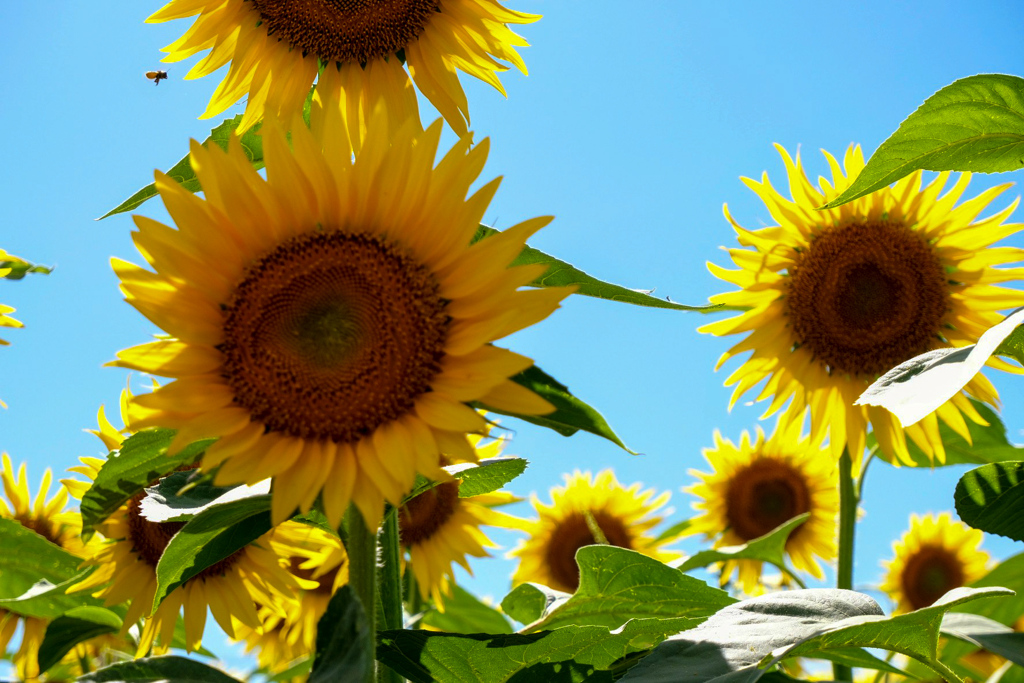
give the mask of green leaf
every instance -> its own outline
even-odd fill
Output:
[[[74,578],[80,578],[79,567],[82,560],[13,520],[0,518],[0,598],[6,598],[0,604],[5,609],[22,614],[44,618],[56,616],[65,610],[82,604],[82,600],[61,595],[50,594],[46,600],[29,600],[23,598],[37,596],[43,592],[49,593],[52,586],[65,583]],[[38,584],[42,580],[49,584]]]
[[[979,589],[960,588],[950,592],[930,607],[887,619],[872,598],[855,592],[833,589],[792,590],[761,596],[726,607],[696,629],[668,638],[620,680],[634,683],[665,683],[683,680],[699,680],[708,683],[752,683],[784,659],[799,657],[821,658],[831,651],[868,647],[899,652],[924,663],[949,681],[959,683],[960,679],[937,659],[938,632],[945,611],[974,600],[1009,593],[1004,589]]]
[[[324,614],[318,623],[316,641],[316,654],[308,683],[363,683],[373,663],[365,657],[371,636],[367,628],[367,621],[364,609],[350,585],[343,585],[332,597]]]
[[[34,264],[0,250],[0,270],[10,269],[8,272],[0,276],[5,279],[12,280],[19,280],[25,277],[26,274],[35,273],[48,274],[52,272],[52,268]]]
[[[270,520],[271,495],[259,495],[214,506],[198,514],[175,534],[165,549],[156,568],[157,587],[151,613],[155,613],[161,602],[171,591],[211,566],[235,553],[254,541],[272,528]]]
[[[832,208],[866,195],[920,169],[940,171],[1004,172],[1024,168],[1024,78],[999,74],[981,74],[958,80],[934,93],[878,148],[850,187],[824,207]]]
[[[741,545],[701,551],[690,557],[678,566],[679,571],[686,572],[705,567],[713,563],[744,559],[766,562],[772,565],[802,585],[800,579],[789,567],[785,559],[785,545],[789,536],[810,517],[810,513],[804,513],[786,522],[763,536]]]
[[[45,672],[60,661],[75,645],[95,637],[118,632],[122,626],[122,619],[111,610],[94,606],[84,606],[71,609],[65,614],[54,619],[47,625],[44,638],[38,650],[38,661],[40,672]]]
[[[653,290],[635,290],[599,280],[563,261],[531,247],[527,246],[509,266],[537,264],[548,264],[548,271],[529,284],[536,287],[577,286],[576,294],[648,307],[707,313],[729,310],[742,310],[735,307],[720,305],[689,306],[652,296]],[[488,226],[481,225],[474,236],[473,242],[500,232]]]
[[[57,584],[44,579],[37,582],[20,595],[8,598],[0,598],[0,609],[27,616],[45,619],[51,619],[77,607],[86,606],[103,606],[103,600],[91,596],[89,592],[83,591],[70,595],[65,594],[68,588],[84,579],[93,570],[89,567],[68,579]],[[0,573],[3,573],[3,562],[0,560]]]
[[[1024,612],[1024,552],[1005,559],[993,568],[985,576],[971,584],[972,587],[1004,587],[1015,591],[1016,595],[997,600],[981,601],[964,606],[957,610],[983,615],[1005,624],[1013,624]]]
[[[271,489],[269,479],[253,486],[239,486],[217,487],[209,483],[209,478],[197,471],[193,470],[173,473],[161,479],[156,486],[146,488],[147,495],[140,503],[140,515],[152,522],[178,522],[187,521],[204,510],[212,506],[259,495],[267,495]]]
[[[985,465],[965,473],[958,483],[954,495],[956,510],[962,520],[969,525],[986,532],[1008,537],[1014,540],[1024,541],[1024,460]]]
[[[1008,440],[1005,426],[998,414],[990,406],[974,399],[969,399],[974,408],[989,424],[985,426],[976,424],[969,419],[965,420],[971,439],[970,443],[954,431],[944,421],[939,420],[939,431],[946,454],[946,460],[942,462],[934,461],[910,439],[905,440],[911,458],[917,467],[927,468],[965,464],[983,464],[1013,460],[1024,460],[1024,447],[1015,446]],[[892,463],[895,457],[880,451],[879,455],[885,460]],[[868,438],[868,448],[877,444],[872,434]]]
[[[657,535],[656,541],[659,545],[664,542],[670,542],[684,535],[692,524],[693,519],[686,519],[672,525]]]
[[[421,620],[421,624],[437,630],[452,633],[474,633],[507,634],[512,633],[512,628],[507,618],[498,610],[486,604],[456,583],[452,588],[452,596],[445,598],[445,611],[441,612],[434,608],[427,611]]]
[[[102,466],[89,490],[84,494],[80,507],[83,525],[82,536],[85,541],[90,538],[96,525],[105,519],[136,494],[162,477],[182,466],[192,464],[214,440],[210,439],[194,442],[172,457],[167,455],[167,450],[176,432],[168,429],[146,429],[127,438],[119,451],[112,452]]]
[[[574,683],[581,681],[609,683],[615,679],[610,670],[622,671],[635,663],[635,658],[622,661],[632,654],[645,651],[660,642],[666,635],[696,625],[697,620],[682,618],[631,620],[614,633],[601,626],[571,626],[543,632],[524,635],[461,634],[403,630],[381,632],[377,653],[378,659],[396,672],[418,683],[441,681],[448,683],[492,683],[504,681],[519,683]]]
[[[523,473],[529,462],[522,458],[510,456],[502,456],[482,460],[478,463],[468,463],[463,465],[449,466],[444,469],[460,479],[459,498],[466,498],[490,493],[501,488]]]
[[[79,683],[113,683],[117,682],[142,683],[240,683],[238,680],[215,668],[198,661],[178,656],[163,656],[137,659],[114,664],[82,676],[75,680]]]
[[[956,613],[946,613],[942,621],[941,634],[957,638],[1002,657],[1020,666],[1024,666],[1024,633],[1016,632],[1008,626],[979,615]]]
[[[509,379],[535,392],[556,407],[555,411],[545,415],[526,415],[498,409],[474,402],[470,405],[496,413],[518,418],[530,423],[549,428],[564,436],[570,436],[581,430],[600,436],[614,443],[628,452],[635,455],[618,437],[599,412],[570,393],[568,388],[534,365]]]
[[[259,123],[242,135],[241,142],[248,158],[254,169],[259,170],[264,167],[263,141],[259,133],[260,125]],[[186,154],[166,173],[170,178],[179,183],[187,190],[194,193],[201,190],[200,184],[190,164],[190,155]],[[223,150],[227,149],[228,141],[233,135],[243,116],[238,115],[225,120],[211,131],[210,136],[201,144],[208,148],[212,142]],[[158,194],[155,183],[150,183],[136,192],[116,207],[99,218],[101,220],[113,215],[133,210],[149,199]]]
[[[555,590],[539,584],[525,583],[517,586],[502,600],[501,605],[503,611],[517,621],[525,625],[537,621],[546,612],[553,610],[556,602],[563,602],[571,598],[570,594]]]
[[[631,619],[656,618],[688,618],[700,621],[736,601],[724,592],[641,553],[609,545],[593,545],[580,548],[575,555],[580,569],[580,585],[574,595],[563,602],[554,602],[548,611],[526,628],[523,632],[534,632],[566,625],[597,625],[615,629]]]

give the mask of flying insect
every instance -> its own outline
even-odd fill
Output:
[[[168,75],[166,71],[162,70],[155,71],[147,71],[145,74],[146,78],[153,80],[155,85],[159,85],[160,80],[167,79]]]

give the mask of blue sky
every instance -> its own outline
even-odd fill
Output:
[[[519,30],[533,46],[522,50],[531,75],[505,74],[508,99],[465,76],[476,136],[490,136],[492,152],[482,178],[505,177],[486,218],[500,229],[537,214],[557,216],[531,243],[602,278],[687,303],[700,303],[727,286],[710,276],[704,262],[726,263],[721,245],[733,246],[733,233],[721,214],[724,201],[742,225],[754,227],[774,222],[759,200],[738,179],[767,172],[782,187],[784,168],[771,143],[802,150],[811,178],[827,172],[819,147],[839,155],[853,141],[871,153],[926,96],[957,78],[983,72],[1022,73],[1024,6],[1016,2],[791,3],[567,0],[514,0],[509,6],[546,17]],[[217,120],[197,121],[218,80],[182,81],[188,65],[159,66],[159,49],[183,33],[189,22],[145,26],[142,21],[160,3],[120,0],[92,3],[40,0],[0,3],[0,64],[0,129],[7,132],[0,167],[0,247],[56,269],[51,276],[0,283],[0,302],[15,306],[26,328],[3,333],[13,346],[0,350],[0,395],[10,407],[0,412],[0,449],[28,463],[35,482],[47,465],[59,471],[102,449],[83,429],[93,427],[99,404],[115,405],[127,373],[102,366],[120,349],[145,341],[156,330],[122,300],[108,258],[140,259],[130,240],[128,216],[93,221],[186,153],[189,136],[203,139]],[[729,343],[694,331],[711,318],[574,297],[549,319],[508,341],[602,412],[639,457],[585,434],[566,439],[536,427],[504,420],[516,433],[508,452],[528,458],[532,466],[511,488],[520,495],[547,491],[566,471],[613,467],[623,482],[641,481],[673,492],[674,521],[689,515],[688,468],[704,468],[702,455],[716,427],[732,440],[755,425],[762,407],[739,405],[729,414],[725,372],[711,370]],[[878,564],[907,525],[910,512],[951,510],[953,486],[963,469],[900,470],[879,466],[871,470],[858,538],[855,582],[865,588],[879,580]],[[1004,398],[1004,414],[1012,439],[1024,443],[1024,379],[990,373]],[[514,566],[508,560],[478,561],[472,589],[501,599]],[[973,179],[970,195],[992,184],[1024,179],[1019,173]],[[987,538],[984,546],[1001,558],[1021,550],[1005,539]],[[156,87],[142,75],[153,68],[167,68],[170,78]],[[152,200],[139,212],[162,220],[163,209]],[[1021,191],[1014,188],[995,205],[1004,206]],[[516,536],[496,534],[506,548]],[[1024,247],[1024,236],[1004,243]]]

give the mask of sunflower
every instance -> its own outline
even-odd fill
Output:
[[[849,147],[842,167],[826,152],[833,181],[821,180],[820,191],[810,184],[800,161],[778,146],[787,170],[792,201],[777,193],[765,174],[760,182],[742,179],[765,203],[778,225],[752,231],[743,228],[724,210],[743,248],[728,250],[739,271],[708,264],[713,274],[741,289],[711,297],[712,302],[749,309],[736,316],[701,327],[700,331],[720,335],[750,333],[724,354],[718,364],[749,350],[753,353],[725,382],[736,386],[730,403],[764,380],[757,400],[771,399],[765,418],[781,409],[791,419],[810,409],[812,440],[820,444],[828,430],[831,451],[837,459],[847,447],[858,471],[865,444],[868,423],[887,457],[913,465],[906,446],[906,435],[940,463],[946,459],[936,418],[970,441],[964,416],[978,424],[985,424],[967,395],[992,404],[999,400],[995,389],[985,376],[977,375],[962,392],[920,422],[904,429],[895,416],[880,407],[854,406],[854,401],[879,375],[910,358],[933,348],[969,345],[1002,317],[996,311],[1024,305],[1024,292],[995,285],[1021,277],[1024,269],[994,267],[1024,259],[1024,249],[987,247],[1024,226],[1005,222],[1018,202],[985,219],[975,219],[1008,185],[992,188],[955,207],[970,179],[963,173],[949,191],[939,196],[950,175],[944,172],[922,189],[922,172],[916,172],[888,187],[839,207],[818,212],[817,208],[843,191],[865,166],[860,147]],[[993,358],[989,365],[1012,371],[1006,362]]]
[[[548,317],[572,288],[519,290],[546,270],[544,265],[509,267],[529,237],[552,219],[534,218],[470,245],[498,181],[492,181],[464,200],[485,161],[489,144],[462,138],[434,168],[441,121],[424,131],[410,120],[392,140],[384,125],[371,127],[361,153],[353,159],[340,145],[324,144],[297,121],[290,142],[274,122],[264,126],[267,180],[252,170],[237,139],[223,152],[192,144],[191,159],[206,196],[200,199],[160,172],[155,181],[178,230],[137,215],[135,240],[156,273],[119,260],[113,265],[129,302],[171,336],[120,352],[114,364],[176,379],[133,400],[147,414],[134,421],[137,428],[155,425],[178,429],[171,453],[199,438],[220,437],[204,454],[203,468],[218,468],[216,484],[253,483],[274,476],[272,519],[276,525],[299,507],[305,513],[322,491],[324,510],[332,525],[337,525],[351,499],[373,529],[380,521],[385,500],[398,505],[419,473],[437,480],[440,451],[462,461],[476,458],[465,434],[483,432],[488,422],[466,404],[475,400],[496,409],[531,414],[551,412],[553,405],[508,378],[532,365],[532,360],[489,343]],[[313,112],[336,132],[341,113],[314,105]]]
[[[80,537],[81,519],[75,512],[65,510],[68,499],[67,492],[62,488],[47,501],[53,473],[47,468],[35,498],[31,497],[26,474],[26,465],[22,463],[16,474],[8,454],[3,453],[0,477],[6,497],[0,496],[0,518],[10,519],[33,531],[52,543],[78,556],[84,556],[85,552]],[[22,639],[18,650],[14,656],[14,662],[22,678],[29,679],[39,675],[37,656],[48,622],[44,619],[20,616],[0,609],[0,654],[5,651],[19,623],[23,626]]]
[[[768,439],[759,426],[753,441],[747,432],[743,432],[739,445],[735,445],[716,430],[714,434],[715,447],[702,451],[713,471],[709,473],[689,470],[700,482],[683,490],[698,498],[693,507],[703,513],[692,520],[689,533],[702,533],[709,539],[715,539],[715,547],[741,545],[766,534],[797,515],[810,512],[810,517],[790,534],[784,547],[797,570],[806,571],[819,580],[824,578],[818,559],[829,561],[836,556],[836,516],[838,512],[838,496],[834,463],[825,451],[812,446],[808,436],[801,437],[801,422],[778,423],[775,432]],[[734,569],[738,569],[738,582],[744,593],[753,594],[758,590],[763,562],[750,560],[723,563],[721,578],[724,586]]]
[[[442,482],[405,503],[398,511],[401,544],[408,552],[409,564],[422,600],[432,599],[438,609],[443,610],[444,596],[451,595],[451,585],[454,581],[453,563],[457,563],[472,575],[467,557],[489,557],[486,547],[497,547],[480,528],[486,526],[525,530],[525,521],[493,509],[518,501],[512,494],[500,491],[475,496],[459,497],[460,481],[456,479]],[[479,459],[498,456],[505,443],[505,439],[491,439],[485,443],[481,435],[470,438]]]
[[[246,130],[266,115],[288,120],[301,111],[311,85],[316,81],[318,96],[339,104],[355,146],[377,103],[384,103],[393,122],[419,116],[413,82],[460,136],[466,135],[469,118],[467,98],[458,80],[457,69],[474,76],[506,94],[496,73],[508,70],[507,61],[526,75],[526,66],[514,47],[529,45],[506,25],[532,23],[541,17],[509,10],[493,0],[173,0],[146,20],[155,23],[197,15],[195,23],[182,37],[164,49],[167,63],[179,61],[207,49],[211,52],[191,69],[186,78],[200,78],[230,63],[228,72],[212,97],[203,118],[216,116],[248,94],[246,109],[239,130]]]
[[[990,557],[988,553],[980,549],[983,533],[954,520],[949,512],[936,515],[930,514],[922,517],[912,513],[910,519],[910,529],[893,545],[894,557],[882,565],[887,571],[880,588],[887,593],[896,605],[895,613],[905,613],[929,606],[949,590],[970,584],[984,576],[988,568]]]
[[[105,541],[90,545],[84,565],[96,567],[95,571],[68,589],[68,593],[87,590],[110,605],[129,603],[124,622],[125,630],[145,618],[138,646],[139,656],[153,648],[159,652],[165,651],[172,641],[179,612],[184,611],[186,648],[190,651],[200,646],[209,608],[217,622],[229,636],[236,621],[258,629],[257,604],[274,606],[291,598],[296,591],[312,584],[289,573],[287,566],[268,547],[277,533],[288,527],[277,527],[247,546],[203,571],[169,593],[153,615],[149,616],[157,587],[156,567],[165,548],[185,522],[151,522],[141,515],[141,504],[146,492],[140,491],[96,527]],[[121,434],[107,420],[101,407],[98,435],[107,447],[120,445]],[[81,465],[69,469],[93,481],[105,459],[83,457]],[[86,480],[61,480],[66,489],[78,498],[90,487]]]
[[[572,475],[565,475],[565,486],[551,488],[552,503],[546,506],[534,495],[531,499],[539,518],[524,525],[529,537],[509,553],[509,557],[520,557],[520,563],[513,577],[513,585],[529,582],[539,583],[561,591],[574,592],[579,584],[579,571],[575,559],[578,548],[600,542],[634,550],[664,562],[678,558],[678,553],[661,549],[669,540],[658,540],[647,532],[663,520],[656,512],[666,504],[670,496],[669,491],[656,496],[653,488],[642,492],[640,482],[626,488],[617,481],[613,472],[609,468],[592,477],[590,472],[575,471]],[[591,528],[597,526],[604,539],[596,539]]]
[[[235,636],[246,643],[246,652],[256,651],[259,665],[271,673],[278,674],[286,670],[301,658],[312,656],[315,651],[317,626],[335,592],[348,581],[348,558],[341,539],[318,528],[287,521],[269,543],[271,548],[277,556],[288,563],[293,573],[312,583],[312,587],[300,590],[295,598],[281,604],[282,610],[275,610],[268,606],[261,606],[258,611],[261,626],[255,630],[241,623],[235,623]]]

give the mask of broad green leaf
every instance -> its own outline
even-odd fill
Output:
[[[259,133],[260,123],[242,135],[241,142],[248,158],[254,169],[258,170],[264,168],[263,147],[262,138]],[[190,156],[187,154],[166,172],[170,178],[179,183],[186,189],[194,193],[202,190],[190,163]],[[228,141],[234,134],[237,127],[241,121],[242,115],[238,115],[224,121],[211,131],[210,136],[202,143],[204,147],[209,147],[212,142],[222,149],[227,150]],[[149,199],[158,194],[155,183],[150,183],[136,192],[116,207],[100,217],[99,221],[113,215],[133,210]]]
[[[536,287],[577,286],[576,294],[648,307],[707,313],[729,310],[739,310],[734,307],[720,305],[688,306],[650,295],[654,290],[641,290],[631,289],[599,280],[563,261],[531,247],[526,246],[510,266],[543,264],[548,266],[548,271],[529,284]],[[481,225],[473,239],[473,242],[500,232],[493,228]]]
[[[502,456],[482,460],[478,463],[468,463],[444,468],[460,480],[459,493],[459,498],[466,498],[490,493],[501,488],[523,473],[528,465],[528,461],[522,458],[510,456]]]
[[[146,488],[147,495],[140,503],[140,515],[152,522],[178,522],[187,521],[199,513],[212,506],[259,495],[267,495],[270,491],[270,479],[252,486],[215,487],[198,471],[192,470],[173,473],[161,479],[155,486]]]
[[[218,669],[198,661],[179,656],[162,656],[158,657],[143,658],[114,664],[82,676],[75,680],[79,683],[113,683],[117,682],[136,683],[242,683]]]
[[[486,604],[478,598],[455,583],[452,587],[452,596],[445,598],[444,613],[432,607],[424,615],[420,623],[435,630],[452,633],[473,633],[510,634],[513,630],[507,618],[498,610]]]
[[[177,532],[165,548],[156,569],[157,586],[151,613],[155,612],[166,595],[185,582],[221,560],[225,559],[254,541],[272,528],[270,521],[271,495],[262,495],[242,499],[208,508],[194,517]]]
[[[87,540],[92,535],[95,525],[104,520],[135,495],[160,478],[182,466],[192,464],[214,440],[210,439],[194,442],[172,457],[167,455],[167,450],[176,433],[172,429],[147,429],[128,437],[124,442],[120,450],[112,452],[100,469],[91,487],[84,495],[80,506],[83,526],[82,537]]]
[[[45,672],[60,661],[75,645],[95,637],[118,632],[122,626],[122,619],[111,610],[95,606],[84,606],[71,609],[67,613],[52,620],[46,627],[45,635],[38,651],[38,661],[40,672]]]
[[[593,545],[580,548],[575,555],[580,569],[580,585],[572,597],[563,602],[555,603],[551,609],[526,628],[523,632],[534,632],[569,625],[598,625],[608,628],[617,628],[631,619],[656,618],[666,619],[683,617],[702,620],[736,601],[727,594],[654,559],[635,551],[608,545]]]
[[[572,626],[526,635],[461,634],[403,630],[381,632],[377,653],[378,659],[400,674],[418,683],[441,681],[448,683],[567,683],[581,681],[608,683],[614,680],[613,671],[620,672],[633,665],[637,658],[623,659],[651,648],[667,635],[696,625],[701,620],[680,618],[631,620],[614,633],[601,626]]]
[[[863,649],[857,648],[837,648],[832,650],[819,653],[815,656],[823,660],[845,665],[852,668],[870,669],[904,676],[905,672],[901,669]],[[762,681],[766,680],[762,677]]]
[[[45,619],[51,619],[77,607],[88,606],[102,606],[103,600],[94,597],[87,591],[82,591],[69,595],[65,594],[67,589],[83,580],[93,569],[89,568],[79,572],[70,578],[56,585],[45,579],[37,582],[22,594],[12,598],[0,598],[0,609],[23,615]],[[0,573],[3,573],[3,562],[0,560]]]
[[[471,405],[496,413],[518,418],[531,423],[551,429],[564,436],[570,436],[581,430],[600,436],[612,442],[632,454],[637,454],[625,445],[607,423],[601,414],[593,408],[570,393],[568,388],[534,365],[509,379],[533,391],[554,405],[556,410],[545,415],[526,415],[497,409],[475,402]]]
[[[0,278],[11,280],[19,280],[25,277],[26,274],[33,273],[47,274],[51,273],[53,269],[49,267],[33,264],[25,260],[5,252],[0,248]]]
[[[1005,597],[999,600],[980,601],[958,608],[958,610],[982,615],[1005,624],[1013,624],[1024,612],[1024,552],[1003,560],[980,579],[971,584],[972,587],[1004,587],[1015,591],[1017,595]]]
[[[713,563],[745,559],[766,562],[774,566],[801,585],[800,579],[790,568],[785,559],[785,545],[789,535],[809,518],[810,513],[804,513],[786,522],[770,532],[745,544],[701,551],[690,557],[677,566],[679,571],[686,572],[705,567]]]
[[[700,680],[709,683],[752,683],[784,659],[795,657],[821,658],[830,651],[869,647],[901,653],[924,663],[952,683],[961,680],[936,658],[939,630],[945,611],[973,600],[1007,594],[1005,589],[975,589],[961,588],[950,592],[930,607],[907,614],[886,618],[877,604],[869,597],[853,591],[822,589],[784,591],[747,600],[725,608],[694,630],[671,637],[657,647],[621,680],[633,683],[657,683],[682,680]]]
[[[1011,171],[1024,167],[1024,79],[1015,76],[998,74],[981,74],[958,80],[936,92],[903,122],[899,127],[876,151],[850,187],[825,207],[832,208],[866,195],[920,169],[935,171],[967,171],[989,173]]]
[[[63,584],[74,577],[79,577],[80,559],[14,520],[0,518],[0,598],[8,599],[2,604],[4,609],[31,616],[53,617],[67,609],[83,604],[81,600],[60,595],[51,595],[47,601],[10,600],[24,596],[31,591],[30,597],[50,589],[45,584],[37,585],[41,580],[53,585]]]
[[[941,634],[957,638],[1002,657],[1020,666],[1024,666],[1024,633],[1016,632],[1008,626],[979,615],[948,612],[942,619]]]
[[[569,599],[571,595],[539,584],[525,583],[517,586],[502,600],[501,605],[504,612],[517,621],[525,625],[531,624],[541,618],[545,612],[550,612],[559,604]]]
[[[318,623],[316,641],[316,653],[308,683],[363,683],[369,670],[374,664],[365,657],[371,635],[367,629],[367,621],[363,607],[351,587],[347,585],[340,587],[331,599],[325,612]]]
[[[958,483],[954,495],[956,510],[962,520],[969,525],[986,532],[1008,537],[1014,540],[1024,541],[1024,460],[988,464],[965,473]]]
[[[885,373],[865,390],[854,405],[870,405],[883,407],[895,414],[904,427],[912,425],[937,409],[961,390],[984,366],[1001,345],[1024,320],[1024,308],[1016,310],[997,324],[985,331],[975,344],[957,348],[934,349],[903,362]]]
[[[306,680],[312,667],[312,656],[306,656],[298,659],[287,668],[275,674],[261,669],[260,671],[268,683],[291,683],[295,680]]]
[[[974,399],[969,399],[974,408],[988,422],[987,426],[979,425],[970,420],[965,420],[971,439],[970,443],[954,431],[943,421],[939,419],[939,431],[946,454],[945,462],[934,461],[910,439],[905,442],[911,459],[917,467],[926,468],[965,464],[972,464],[976,465],[1013,460],[1024,460],[1024,447],[1014,445],[1008,440],[1005,426],[998,414],[988,405]],[[893,456],[880,451],[878,455],[892,464]],[[868,442],[869,448],[878,444],[873,435],[869,435]]]

